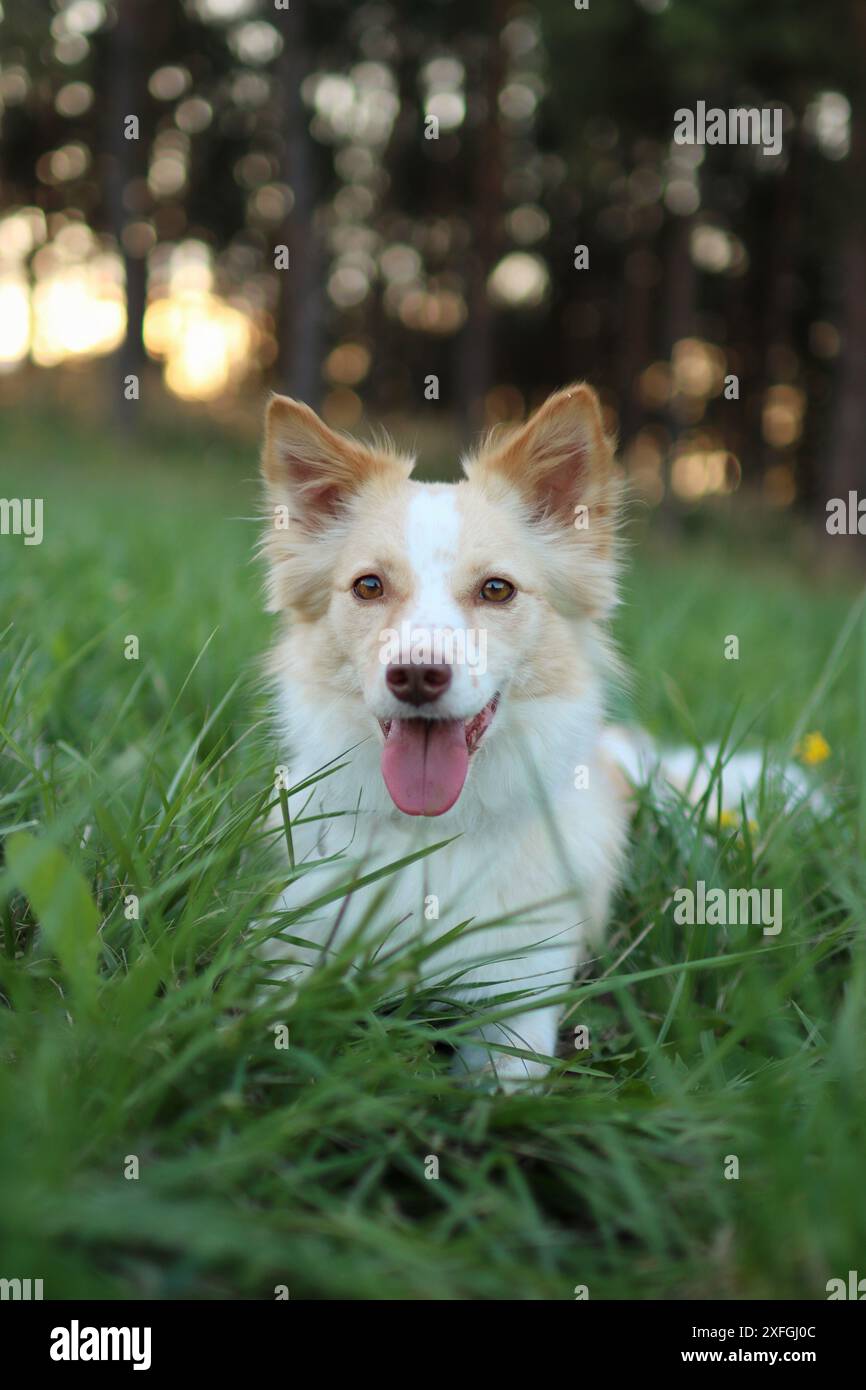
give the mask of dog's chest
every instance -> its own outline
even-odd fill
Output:
[[[475,988],[509,979],[516,950],[529,949],[540,966],[562,967],[570,974],[580,946],[598,917],[597,892],[606,890],[615,857],[615,834],[598,799],[593,809],[576,793],[542,811],[526,806],[517,814],[485,817],[431,853],[422,853],[450,837],[446,816],[435,822],[391,816],[377,811],[296,826],[297,859],[308,866],[302,878],[287,888],[277,906],[291,911],[351,882],[356,885],[346,897],[317,909],[291,930],[311,942],[336,948],[362,927],[368,944],[381,937],[390,953],[419,940],[430,944],[462,925],[461,933],[423,959],[420,972],[425,979],[459,978]],[[501,958],[495,970],[483,963],[493,955]],[[326,816],[327,797],[316,809]],[[399,865],[393,873],[381,873],[391,865]]]

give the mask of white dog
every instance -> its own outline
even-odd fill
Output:
[[[295,857],[300,868],[276,906],[290,912],[341,884],[449,839],[447,846],[402,868],[390,880],[385,914],[389,948],[408,938],[432,941],[471,921],[425,959],[425,978],[446,982],[451,996],[479,1002],[522,990],[528,993],[461,1051],[460,1068],[491,1074],[506,1088],[544,1073],[556,1047],[561,997],[588,948],[602,934],[623,861],[629,815],[629,784],[620,767],[640,781],[650,772],[645,741],[605,727],[604,693],[616,664],[605,631],[616,598],[618,477],[596,396],[586,384],[555,393],[524,425],[463,463],[466,477],[455,485],[412,482],[413,459],[338,436],[305,405],[277,396],[269,405],[262,463],[272,510],[266,536],[271,605],[286,617],[273,662],[281,729],[295,787],[329,765],[338,769],[293,798]],[[297,924],[293,932],[326,951],[357,930],[383,882],[375,882]],[[319,953],[273,940],[267,954],[291,957],[283,975],[301,974]],[[673,757],[670,781],[686,786],[689,754]]]

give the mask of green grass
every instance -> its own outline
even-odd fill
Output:
[[[560,1067],[543,1094],[498,1095],[464,1089],[449,1076],[449,1045],[467,1024],[457,1010],[440,1014],[417,980],[417,950],[349,971],[345,950],[288,1005],[257,1002],[254,934],[287,870],[264,820],[278,757],[268,733],[258,665],[270,631],[251,554],[256,500],[253,451],[92,446],[47,424],[36,430],[7,425],[1,495],[43,495],[46,533],[41,548],[0,537],[0,823],[5,847],[0,879],[0,1277],[44,1278],[46,1297],[272,1298],[281,1284],[296,1298],[568,1299],[584,1284],[592,1297],[825,1297],[826,1279],[866,1268],[863,901],[866,762],[865,625],[853,588],[811,578],[798,552],[706,534],[685,545],[636,543],[617,631],[635,676],[629,708],[662,737],[740,738],[785,748],[803,729],[822,729],[834,751],[819,773],[832,789],[832,816],[778,815],[769,804],[754,831],[718,830],[713,804],[691,814],[671,800],[640,803],[626,884],[617,901],[606,953],[575,983]],[[724,886],[766,885],[784,890],[785,930],[774,939],[753,928],[676,928],[666,905],[673,887],[701,879]],[[569,1053],[566,1034],[577,1023],[590,1027],[590,1050]],[[723,660],[724,637],[740,636],[740,661]],[[124,659],[126,635],[139,637],[139,660]],[[139,920],[124,915],[127,894],[140,898]],[[290,1047],[275,1047],[278,1022],[289,1026]],[[425,1179],[427,1156],[439,1158],[439,1180]],[[725,1178],[727,1155],[739,1158],[739,1179]]]

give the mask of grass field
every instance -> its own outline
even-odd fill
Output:
[[[255,457],[225,445],[115,449],[44,422],[36,429],[12,417],[3,428],[0,495],[45,498],[45,539],[39,548],[0,536],[0,820],[5,852],[0,878],[0,1277],[43,1278],[46,1297],[273,1298],[281,1285],[295,1298],[571,1299],[580,1285],[594,1298],[824,1297],[827,1279],[866,1269],[866,952],[864,948],[866,809],[866,625],[853,584],[811,578],[796,545],[742,537],[736,518],[678,545],[644,536],[635,543],[617,631],[635,682],[619,704],[664,737],[792,746],[805,731],[821,730],[832,753],[815,771],[832,803],[828,815],[760,813],[754,827],[719,826],[714,810],[641,802],[626,886],[617,901],[607,952],[575,983],[569,1025],[587,1024],[592,1047],[568,1052],[544,1094],[498,1095],[464,1089],[449,1075],[449,1045],[460,1016],[435,1014],[408,955],[353,973],[338,955],[288,1007],[256,1002],[255,928],[287,871],[264,821],[279,753],[269,738],[258,663],[270,631],[254,561]],[[673,887],[700,879],[723,886],[766,885],[784,891],[784,930],[674,926],[668,902]],[[740,661],[723,659],[726,635],[739,636]],[[287,1024],[291,1045],[278,1048],[274,1023]],[[427,1156],[439,1158],[439,1180],[424,1177]],[[126,659],[127,637],[138,637],[139,659]]]

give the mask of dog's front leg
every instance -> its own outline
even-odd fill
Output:
[[[494,1023],[484,1025],[459,1050],[455,1058],[454,1070],[457,1075],[482,1083],[493,1083],[505,1091],[512,1091],[538,1083],[548,1072],[555,1053],[559,1019],[563,1008],[557,1004],[537,1008]],[[515,1056],[501,1048],[510,1048],[539,1055],[534,1057]]]

